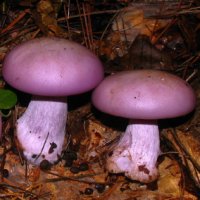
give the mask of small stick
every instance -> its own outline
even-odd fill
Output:
[[[17,23],[28,13],[30,13],[30,11],[31,10],[27,9],[25,10],[15,19],[5,28],[3,30],[2,29],[0,33],[2,33],[0,34],[4,33],[8,31]]]

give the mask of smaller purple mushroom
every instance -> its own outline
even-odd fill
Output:
[[[65,130],[67,118],[67,96],[82,93],[90,90],[97,86],[103,78],[103,68],[99,59],[90,51],[86,48],[74,42],[68,40],[57,38],[40,38],[38,39],[31,40],[15,47],[6,57],[3,64],[3,76],[7,83],[21,91],[29,93],[34,95],[24,114],[17,120],[17,138],[23,150],[24,156],[32,163],[38,165],[44,160],[47,160],[51,163],[55,163],[59,158],[63,149],[64,139],[66,131]]]
[[[92,97],[93,104],[100,110],[115,116],[125,117],[130,119],[129,124],[121,138],[109,155],[107,162],[107,170],[113,173],[125,173],[125,175],[131,179],[146,183],[154,181],[158,175],[157,166],[156,168],[157,159],[160,153],[160,147],[159,130],[157,122],[158,119],[172,118],[188,114],[190,112],[194,109],[196,102],[196,98],[192,88],[182,79],[174,75],[165,72],[153,70],[137,70],[135,71],[131,71],[121,72],[110,76],[104,79],[94,91]]]

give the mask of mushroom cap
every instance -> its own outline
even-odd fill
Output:
[[[155,70],[137,70],[135,71],[127,71],[118,73],[110,76],[104,79],[93,92],[92,97],[92,101],[95,107],[104,112],[111,114],[111,115],[123,117],[131,119],[156,119],[171,118],[181,116],[186,114],[190,112],[194,109],[196,102],[196,98],[193,90],[189,84],[185,81],[178,77],[169,73],[164,72]]]
[[[45,37],[28,41],[17,46],[12,50],[8,54],[5,58],[3,65],[3,76],[6,82],[12,86],[22,91],[36,95],[49,96],[64,96],[82,93],[88,91],[96,86],[103,78],[103,68],[102,64],[95,54],[94,54],[85,47],[77,43],[67,40],[59,38],[46,38]]]

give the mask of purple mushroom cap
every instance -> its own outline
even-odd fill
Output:
[[[41,38],[37,39],[31,40],[15,47],[6,57],[4,61],[3,74],[4,79],[12,86],[20,90],[34,95],[51,96],[64,96],[82,93],[88,91],[96,86],[103,78],[103,68],[101,63],[92,52],[83,46],[68,40],[57,38]]]
[[[165,72],[153,70],[137,70],[135,71],[131,71],[121,72],[110,76],[104,79],[101,83],[95,90],[92,97],[93,104],[100,110],[104,112],[108,113],[112,115],[119,116],[132,119],[156,119],[171,118],[181,116],[186,114],[190,112],[194,109],[196,102],[196,98],[192,88],[187,83],[187,82],[176,76]]]

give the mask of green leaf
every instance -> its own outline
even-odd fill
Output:
[[[17,101],[17,97],[15,93],[9,90],[5,89],[0,89],[0,109],[9,109],[13,107],[16,103]]]

